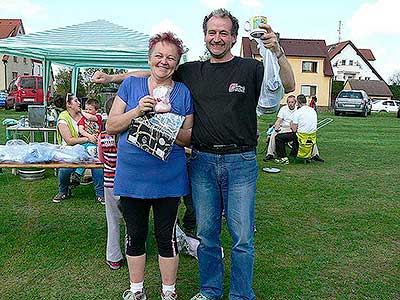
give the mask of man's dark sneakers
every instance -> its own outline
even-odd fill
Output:
[[[60,192],[59,191],[55,197],[54,197],[52,201],[54,202],[52,203],[59,203],[72,195],[72,192],[70,187],[69,186],[67,193],[67,194]]]
[[[52,202],[53,200],[53,203],[59,203],[68,197],[68,195],[61,192],[60,192],[53,198]]]
[[[266,155],[263,159],[264,162],[267,162],[273,160],[274,156],[270,154]]]
[[[288,157],[284,157],[282,158],[278,158],[273,161],[278,164],[287,165],[289,164],[289,160]]]
[[[311,157],[311,160],[320,162],[324,162],[324,158],[323,160],[319,155],[313,155],[315,156]]]

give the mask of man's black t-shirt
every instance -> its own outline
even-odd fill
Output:
[[[181,81],[186,84],[192,94],[195,112],[194,115],[194,125],[192,133],[192,143],[195,145],[209,146],[214,145],[226,145],[235,144],[241,146],[257,146],[257,140],[256,135],[257,129],[256,108],[260,92],[264,71],[263,64],[257,60],[235,57],[231,60],[223,63],[210,63],[210,61],[201,62],[199,61],[186,63],[180,66],[175,74],[176,80]]]

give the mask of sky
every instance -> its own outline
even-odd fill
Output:
[[[188,60],[196,60],[203,54],[205,49],[203,40],[202,23],[205,16],[214,9],[223,7],[231,11],[234,16],[238,18],[240,25],[238,43],[234,46],[233,53],[239,56],[241,37],[249,34],[243,30],[245,22],[253,16],[262,15],[267,17],[269,23],[275,32],[279,32],[282,38],[292,38],[324,39],[328,45],[338,42],[339,38],[338,27],[341,20],[341,41],[351,40],[359,48],[369,48],[374,53],[376,60],[372,65],[386,81],[396,72],[400,72],[400,18],[397,14],[400,10],[400,0],[338,0],[329,2],[317,0],[292,1],[246,0],[191,0],[183,1],[169,0],[138,1],[132,0],[107,1],[95,0],[70,0],[66,1],[50,0],[0,0],[1,18],[19,18],[23,20],[24,27],[27,34],[101,19],[144,33],[151,34],[168,30],[175,32],[189,49]]]

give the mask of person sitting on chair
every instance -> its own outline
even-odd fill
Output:
[[[297,98],[297,104],[298,108],[294,114],[292,119],[291,128],[294,134],[294,138],[293,143],[292,152],[295,156],[299,156],[299,141],[302,137],[313,136],[314,141],[309,155],[310,159],[315,161],[324,162],[324,160],[319,156],[319,152],[316,143],[317,119],[317,114],[313,108],[307,106],[306,97],[301,93]]]
[[[309,134],[317,132],[317,115],[314,109],[308,106],[306,98],[303,94],[297,95],[297,109],[294,113],[292,117],[291,132],[283,133],[278,133],[275,138],[276,142],[276,149],[278,158],[274,161],[277,163],[284,164],[288,164],[289,160],[287,156],[285,147],[287,143],[293,141],[293,144],[291,152],[291,156],[297,157],[299,146],[299,142],[297,137],[297,133],[302,133]],[[319,155],[318,149],[316,145],[314,145],[312,150],[311,159],[317,161],[323,162],[324,161]]]
[[[291,133],[291,127],[290,127],[293,115],[296,110],[296,98],[293,94],[287,97],[287,105],[281,107],[278,113],[276,122],[273,126],[274,128],[273,132],[269,138],[268,142],[268,146],[266,155],[262,160],[266,162],[273,159],[276,153],[276,149],[275,138],[278,133]]]
[[[65,110],[59,114],[57,124],[57,138],[58,144],[71,146],[90,142],[94,143],[98,142],[95,137],[78,137],[78,122],[82,117],[80,101],[74,94],[68,93],[67,94],[62,104]],[[71,185],[70,180],[71,174],[76,170],[73,168],[60,168],[58,171],[58,175],[59,191],[52,201],[55,203],[59,203],[71,195]],[[95,201],[100,203],[104,201],[103,178],[103,169],[91,169],[95,188],[96,197]]]

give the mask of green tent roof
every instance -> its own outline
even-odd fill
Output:
[[[72,88],[72,92],[76,93],[76,85],[78,70],[82,67],[101,67],[124,68],[133,68],[148,69],[148,44],[149,36],[145,34],[114,24],[104,20],[98,20],[75,25],[69,26],[0,40],[0,53],[37,59],[42,61],[44,65],[44,86],[48,86],[50,73],[51,64],[55,63],[71,67],[73,68]]]
[[[56,63],[72,67],[84,67],[88,66],[93,67],[104,67],[108,66],[126,68],[148,68],[147,60],[149,36],[145,34],[119,26],[104,20],[99,20],[70,26],[0,40],[0,53],[38,59],[43,61],[46,60]]]

